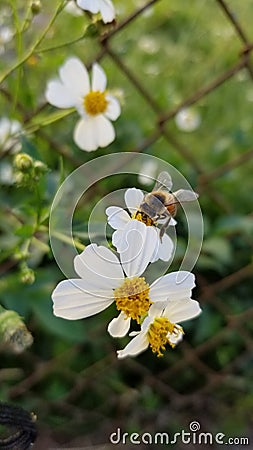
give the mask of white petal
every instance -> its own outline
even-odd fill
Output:
[[[47,87],[46,89],[45,96],[48,102],[53,105],[59,108],[67,108],[75,106],[76,102],[76,96],[65,86],[59,81],[57,80],[52,80],[47,83]]]
[[[78,121],[74,130],[74,140],[77,146],[83,150],[88,151],[93,151],[97,149],[98,147],[98,143],[97,139],[95,122],[94,122],[93,118],[87,117],[89,118],[83,118]]]
[[[99,147],[105,147],[109,145],[110,143],[114,141],[115,137],[115,131],[113,126],[109,120],[105,117],[103,115],[99,115],[95,117],[96,123],[97,135],[98,143]]]
[[[149,345],[149,342],[146,333],[141,332],[129,342],[126,347],[122,350],[117,351],[117,355],[119,359],[126,358],[124,357],[131,356],[135,356],[139,354],[147,349]]]
[[[139,172],[138,179],[139,183],[146,185],[149,185],[154,182],[155,175],[157,171],[157,166],[156,161],[155,163],[153,159],[149,160],[146,160],[142,165]]]
[[[131,220],[128,213],[120,207],[113,206],[106,208],[106,213],[108,217],[108,222],[110,226],[114,229],[123,229],[127,223]]]
[[[104,23],[107,23],[112,22],[115,17],[115,10],[112,2],[110,1],[112,0],[101,0],[101,4],[100,9],[101,15]]]
[[[176,323],[180,323],[186,320],[192,319],[193,318],[197,316],[201,313],[201,309],[198,302],[194,300],[185,299],[185,301],[180,300],[180,301],[169,302],[168,306],[165,308],[164,312],[164,316],[168,318],[171,322]]]
[[[11,122],[8,118],[4,117],[0,119],[0,140],[1,144],[8,138],[11,133]]]
[[[148,313],[148,315],[144,320],[141,327],[143,330],[145,325],[146,328],[148,324],[148,328],[151,322],[157,317],[159,317],[163,316],[163,312],[166,307],[167,307],[168,303],[168,301],[160,301],[153,303],[150,307]],[[146,322],[149,318],[149,323],[145,324],[145,320]]]
[[[190,297],[191,291],[195,285],[195,279],[194,275],[189,272],[185,271],[179,271],[177,272],[173,272],[161,277],[154,282],[151,286],[150,291],[150,297],[153,302],[158,301],[163,301],[167,299],[172,300],[176,300],[182,298]]]
[[[177,221],[173,218],[171,218],[169,224],[169,226],[173,226],[177,225]]]
[[[105,72],[99,64],[95,63],[92,67],[92,91],[97,91],[104,92],[106,88],[107,80]]]
[[[155,231],[152,227],[148,227],[140,221],[135,220],[131,220],[126,226],[124,230],[124,239],[127,245],[125,250],[120,253],[120,257],[124,271],[128,277],[136,276],[140,276],[144,272],[152,257],[156,244],[157,235]]]
[[[130,327],[131,319],[126,316],[125,313],[121,312],[118,317],[113,319],[109,324],[108,326],[108,330],[109,334],[113,337],[124,337],[128,332]]]
[[[115,12],[114,7],[111,1],[112,0],[77,0],[77,5],[81,7],[83,9],[89,11],[94,14],[101,12],[102,20],[103,18],[104,23],[110,22],[114,19],[115,15]]]
[[[86,151],[91,151],[95,150],[99,147],[105,147],[111,143],[115,138],[115,132],[111,122],[102,115],[99,115],[94,117],[88,116],[90,117],[80,119],[77,124],[74,131],[74,140],[77,146]]]
[[[133,213],[137,211],[144,198],[144,196],[143,192],[139,189],[133,188],[129,188],[125,193],[125,202],[128,209],[131,213]]]
[[[75,320],[91,316],[105,309],[113,303],[114,299],[112,298],[105,298],[93,295],[89,292],[86,291],[86,280],[76,279],[69,280],[65,280],[59,283],[52,294],[53,305],[54,311],[54,315],[69,320]]]
[[[75,257],[74,262],[75,272],[86,281],[87,290],[89,289],[90,293],[95,293],[104,296],[111,296],[112,289],[113,289],[119,285],[124,277],[122,269],[118,259],[112,251],[105,247],[101,246],[97,246],[97,244],[89,244],[81,254]]]
[[[22,128],[20,122],[17,121],[17,120],[14,120],[10,121],[10,131],[11,135],[16,134],[21,131]]]
[[[99,0],[77,0],[77,5],[81,8],[85,10],[89,11],[94,14],[98,13],[99,11]]]
[[[169,339],[170,343],[174,345],[178,345],[179,342],[182,341],[184,333],[180,331],[179,330],[177,335],[176,335],[172,333],[168,333],[167,338]]]
[[[125,251],[128,245],[125,239],[125,235],[124,230],[120,229],[119,229],[115,231],[112,236],[112,243],[119,253]]]
[[[83,63],[76,57],[70,57],[64,64],[64,65],[60,67],[59,72],[60,77],[64,85],[68,88],[70,92],[73,92],[77,96],[83,96],[87,94],[90,90],[90,86],[89,77],[87,70]]]
[[[118,100],[114,97],[110,95],[106,95],[106,99],[108,102],[107,108],[104,114],[109,119],[114,121],[115,120],[119,117],[121,110],[120,104]]]
[[[156,248],[151,262],[154,262],[160,259],[164,261],[169,261],[172,255],[174,249],[174,245],[172,239],[165,233],[162,238],[162,243],[159,235],[161,231],[157,228],[156,230],[158,234],[157,242],[158,244],[158,248]]]

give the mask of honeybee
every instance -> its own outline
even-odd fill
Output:
[[[171,177],[168,172],[162,171],[158,176],[157,181],[152,191],[145,195],[144,199],[139,208],[140,212],[144,214],[154,221],[160,220],[167,219],[162,225],[160,231],[160,238],[161,240],[172,218],[176,216],[177,210],[177,205],[186,202],[190,202],[195,200],[198,198],[198,194],[190,190],[180,189],[175,192],[170,192],[172,187],[172,181]]]

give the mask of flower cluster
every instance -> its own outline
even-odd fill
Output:
[[[117,248],[118,256],[109,248],[95,244],[88,245],[83,252],[74,258],[74,268],[79,278],[61,281],[52,293],[54,314],[65,319],[72,320],[86,318],[102,311],[114,303],[119,314],[110,321],[107,329],[111,336],[117,338],[123,337],[129,332],[132,320],[141,328],[130,334],[133,338],[124,349],[118,351],[118,358],[137,355],[150,347],[153,353],[162,356],[167,344],[173,348],[181,341],[184,333],[181,322],[198,316],[201,311],[199,303],[191,298],[193,289],[195,285],[195,278],[192,273],[185,271],[172,272],[162,276],[150,283],[146,270],[149,265],[159,259],[166,261],[170,260],[173,250],[173,242],[166,233],[161,239],[159,233],[158,222],[154,222],[152,218],[146,216],[144,221],[141,211],[144,199],[144,193],[136,188],[126,190],[125,200],[129,213],[123,209],[115,206],[108,207],[106,212],[110,226],[116,230],[113,234],[112,243]]]

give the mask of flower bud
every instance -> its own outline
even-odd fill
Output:
[[[85,37],[97,37],[99,34],[98,28],[96,24],[92,23],[91,24],[90,23],[86,29],[85,33]]]
[[[20,153],[16,155],[14,159],[14,165],[16,169],[22,172],[26,172],[30,171],[33,167],[33,160],[28,154],[24,153]]]
[[[6,310],[0,306],[0,343],[1,341],[5,344],[15,353],[19,353],[23,352],[26,348],[31,346],[33,341],[33,337],[26,327],[24,323],[18,313],[12,310]]]
[[[42,162],[37,160],[34,163],[34,172],[35,176],[40,176],[46,173],[48,169],[46,165]]]
[[[35,280],[35,275],[34,271],[26,266],[22,269],[21,274],[21,282],[25,284],[33,284]]]
[[[40,13],[42,7],[41,2],[40,0],[33,0],[31,4],[31,10],[34,15],[36,15]]]

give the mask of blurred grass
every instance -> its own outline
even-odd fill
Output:
[[[158,360],[149,352],[132,361],[117,362],[114,354],[117,344],[106,333],[106,325],[113,313],[113,307],[99,315],[84,321],[69,322],[52,316],[50,295],[58,280],[63,279],[50,252],[35,245],[27,262],[35,270],[36,280],[33,285],[21,284],[17,255],[30,238],[37,217],[35,193],[25,188],[2,184],[1,192],[0,231],[2,277],[0,287],[1,303],[24,316],[34,336],[34,345],[26,354],[14,357],[2,350],[0,376],[0,398],[17,402],[38,414],[40,426],[62,443],[73,437],[86,435],[82,442],[104,442],[119,423],[127,430],[177,430],[198,416],[206,428],[235,434],[249,432],[252,418],[252,361],[240,358],[252,345],[252,322],[246,315],[243,324],[245,335],[241,335],[241,328],[227,326],[233,318],[250,309],[252,304],[252,278],[241,279],[232,287],[216,292],[216,303],[212,304],[212,298],[203,298],[203,313],[196,324],[186,324],[186,343]],[[110,46],[154,100],[159,111],[167,113],[203,86],[207,85],[237,62],[242,45],[235,31],[215,1],[194,0],[190,2],[172,0],[168,2],[160,1],[121,30],[110,41]],[[197,300],[204,286],[212,284],[252,263],[252,159],[211,179],[204,188],[195,167],[163,136],[144,151],[176,166],[194,187],[202,187],[200,200],[205,222],[205,238],[202,252],[196,267],[199,286],[194,293]],[[123,98],[122,115],[115,124],[117,138],[109,147],[90,154],[80,151],[73,142],[72,133],[77,117],[75,113],[22,138],[22,151],[47,164],[49,169],[39,186],[46,226],[49,209],[62,177],[66,177],[77,165],[108,153],[136,150],[155,129],[157,114],[111,58],[107,55],[100,61],[107,74],[109,88],[119,90]],[[190,133],[180,130],[172,119],[165,128],[185,147],[206,175],[252,149],[252,121],[253,83],[247,70],[243,69],[232,78],[196,103],[193,108],[202,117],[200,126]],[[65,42],[76,41],[89,23],[88,16],[76,17],[63,11],[32,58],[7,78],[2,88],[11,95],[0,97],[1,115],[19,120],[25,128],[41,114],[46,118],[57,110],[45,103],[44,93],[47,80],[56,76],[59,67],[68,56],[76,55],[89,65],[100,51],[98,39],[85,38],[72,45],[62,46]],[[0,5],[3,15],[0,24],[0,32],[4,20],[17,34],[6,46],[0,61],[0,70],[10,67],[46,25],[55,8],[54,2],[44,1],[41,11],[23,34],[19,33],[27,3],[23,0],[8,2],[3,0]],[[129,186],[140,186],[135,176],[131,176],[121,184],[120,177],[102,181],[90,201],[81,205],[75,216],[76,224],[86,229],[90,212],[97,201],[109,191]],[[252,2],[227,1],[246,33],[252,39]],[[216,339],[219,335],[221,340],[199,355],[200,360],[210,372],[193,359],[174,375],[173,368],[187,357],[188,345],[194,347]],[[123,2],[115,0],[119,22],[145,3],[133,1]],[[181,396],[189,395],[189,408],[180,407]],[[209,389],[204,389],[215,374],[221,379]],[[40,231],[38,239],[47,243],[47,232]],[[13,154],[6,154],[4,161],[13,164]],[[5,376],[5,369],[12,370],[13,376]],[[212,193],[222,201],[215,203]],[[179,227],[185,228],[179,217]]]

